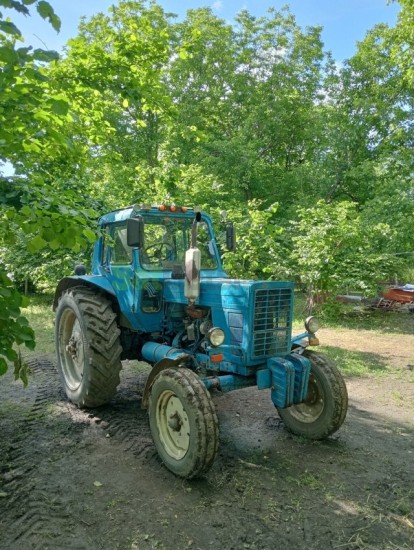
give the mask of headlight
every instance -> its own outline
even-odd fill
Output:
[[[223,330],[219,328],[215,327],[213,327],[208,331],[207,336],[208,339],[210,344],[214,347],[218,347],[223,344],[223,343],[225,339],[225,334]]]
[[[313,333],[318,332],[316,331],[320,328],[319,321],[313,316],[309,316],[305,321],[305,327],[308,332]]]

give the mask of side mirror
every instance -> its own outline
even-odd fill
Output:
[[[236,249],[236,235],[235,228],[233,223],[231,223],[226,226],[226,246],[229,251],[235,251]]]
[[[139,248],[143,247],[144,243],[144,219],[140,216],[139,217],[131,218],[127,219],[127,245],[134,248]]]
[[[184,293],[185,296],[188,300],[190,305],[194,303],[200,294],[200,280],[201,258],[201,254],[199,248],[191,248],[186,251],[185,260],[185,270]]]

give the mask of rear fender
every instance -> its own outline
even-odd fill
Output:
[[[70,276],[62,278],[59,282],[55,293],[53,305],[53,311],[55,311],[58,305],[59,299],[64,292],[70,288],[78,286],[85,286],[89,288],[95,288],[103,291],[116,299],[115,293],[111,285],[106,278],[97,275],[95,276]]]

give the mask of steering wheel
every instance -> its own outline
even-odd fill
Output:
[[[144,251],[145,263],[154,264],[158,264],[164,261],[171,259],[174,255],[174,249],[170,244],[166,243],[158,243],[148,247]]]

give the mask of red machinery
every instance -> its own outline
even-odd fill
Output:
[[[407,285],[401,286],[391,287],[384,291],[383,296],[377,303],[374,307],[378,308],[389,309],[397,309],[403,306],[403,305],[407,305],[409,310],[414,313],[414,285],[410,284],[405,284]]]

